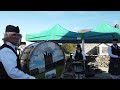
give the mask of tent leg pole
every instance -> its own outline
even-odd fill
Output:
[[[82,51],[85,52],[84,45],[84,40],[82,40]]]

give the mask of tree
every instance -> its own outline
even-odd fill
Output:
[[[75,51],[76,45],[75,44],[67,43],[66,43],[61,46],[64,52],[68,54],[73,53],[74,49]]]

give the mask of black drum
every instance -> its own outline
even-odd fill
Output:
[[[39,42],[38,44],[38,42],[31,44],[25,48],[23,52],[20,57],[21,60],[26,60],[27,62],[27,64],[26,64],[28,73],[34,76],[39,79],[56,79],[60,78],[60,77],[62,74],[64,69],[65,61],[65,55],[59,44],[53,42],[47,41],[42,41],[44,42]]]

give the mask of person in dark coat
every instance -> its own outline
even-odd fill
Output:
[[[118,39],[113,39],[113,43],[111,47],[110,45],[108,48],[108,53],[110,57],[109,70],[108,71],[111,75],[112,80],[113,79],[117,79],[119,77],[120,73],[120,48],[117,43],[118,43]]]
[[[86,58],[85,54],[82,50],[81,47],[82,46],[78,44],[74,53],[73,54],[72,59],[77,61],[80,60],[86,60]]]
[[[5,31],[4,37],[3,39],[4,43],[0,48],[0,79],[36,79],[35,77],[23,72],[21,69],[20,61],[19,57],[17,53],[17,47],[19,44],[22,37],[21,33],[20,35],[20,30],[18,26],[8,25],[7,24]]]

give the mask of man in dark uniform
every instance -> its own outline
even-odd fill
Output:
[[[17,47],[22,37],[22,35],[20,33],[19,27],[17,26],[10,25],[6,26],[6,28],[3,40],[4,40],[4,44],[1,46],[0,51],[0,79],[34,79],[36,78],[32,76],[27,74],[28,73],[24,73],[21,69],[19,57],[17,54]]]
[[[86,58],[85,54],[82,50],[81,45],[78,44],[75,51],[74,52],[72,57],[73,61],[73,65],[74,71],[76,74],[76,79],[80,79],[81,78],[80,74],[83,74],[85,69],[85,64]]]
[[[75,52],[73,54],[72,59],[77,61],[80,60],[86,60],[85,53],[82,51],[81,46],[82,45],[77,45]]]
[[[112,80],[113,79],[117,79],[119,77],[120,73],[120,48],[117,43],[118,41],[118,39],[113,39],[113,45],[109,47],[108,48],[108,53],[110,57],[109,70],[108,71],[111,75]]]

